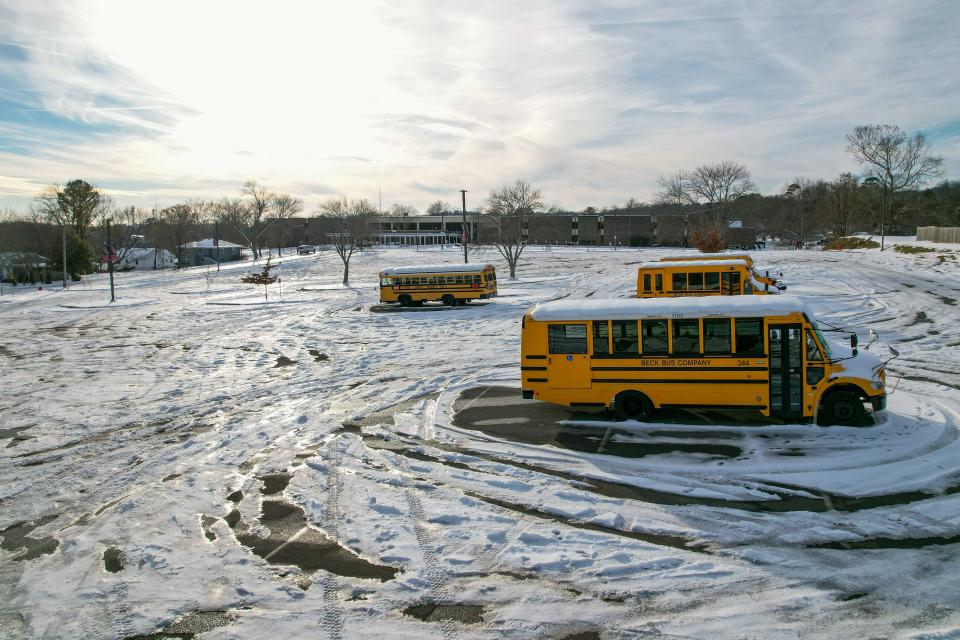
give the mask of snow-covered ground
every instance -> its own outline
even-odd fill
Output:
[[[379,249],[353,258],[350,286],[342,286],[339,258],[330,253],[284,258],[266,302],[261,288],[238,282],[252,266],[117,275],[117,302],[110,306],[105,276],[66,291],[19,288],[0,297],[0,538],[0,635],[5,637],[125,638],[154,633],[201,633],[203,638],[321,637],[342,638],[960,638],[960,272],[958,246],[934,253],[766,251],[753,254],[758,267],[783,272],[789,296],[803,296],[820,317],[859,331],[863,346],[872,327],[881,337],[871,350],[900,349],[888,376],[889,409],[869,428],[741,424],[723,420],[669,416],[664,423],[614,423],[519,399],[519,321],[524,310],[543,300],[630,296],[638,264],[677,250],[528,249],[515,282],[495,253],[478,251],[470,257],[496,263],[501,295],[492,302],[448,309],[387,311],[377,308],[376,272],[386,266],[461,260],[457,250]]]

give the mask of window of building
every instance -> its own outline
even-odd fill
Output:
[[[548,324],[548,346],[550,354],[587,354],[587,324]]]

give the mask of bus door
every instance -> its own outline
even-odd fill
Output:
[[[769,356],[769,391],[770,413],[771,417],[790,418],[802,417],[803,387],[803,338],[802,327],[798,322],[789,324],[768,324]]]
[[[584,389],[592,387],[592,373],[587,341],[587,325],[584,323],[548,324],[548,375],[550,387],[562,389]]]
[[[741,295],[741,280],[739,272],[723,272],[721,275],[721,295]]]

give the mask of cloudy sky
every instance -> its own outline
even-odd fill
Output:
[[[762,191],[773,193],[798,176],[828,178],[857,166],[844,152],[844,135],[859,123],[890,123],[927,134],[951,178],[960,178],[960,15],[955,0],[842,2],[723,2],[423,1],[256,2],[87,0],[83,2],[0,0],[0,207],[24,208],[42,186],[81,177],[110,191],[120,204],[167,205],[183,198],[234,195],[247,177],[305,198],[308,212],[332,194],[359,197],[411,204],[421,210],[436,198],[458,204],[460,188],[468,189],[468,205],[476,204],[495,186],[522,177],[542,188],[547,201],[571,209],[652,197],[658,174],[731,158],[748,166]]]

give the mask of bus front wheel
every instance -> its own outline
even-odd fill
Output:
[[[838,390],[830,393],[821,402],[820,412],[821,424],[828,425],[856,426],[864,421],[865,415],[863,403],[858,395],[853,392],[845,390]]]
[[[442,298],[442,304],[446,305],[451,307],[456,305],[456,299],[450,294],[445,294]]]
[[[654,410],[653,404],[645,394],[634,391],[621,392],[616,396],[614,404],[614,410],[617,417],[621,419],[631,419],[640,421],[644,421],[650,419]]]
[[[408,295],[404,294],[404,295],[399,296],[398,300],[401,306],[408,307],[412,306],[412,298]]]

